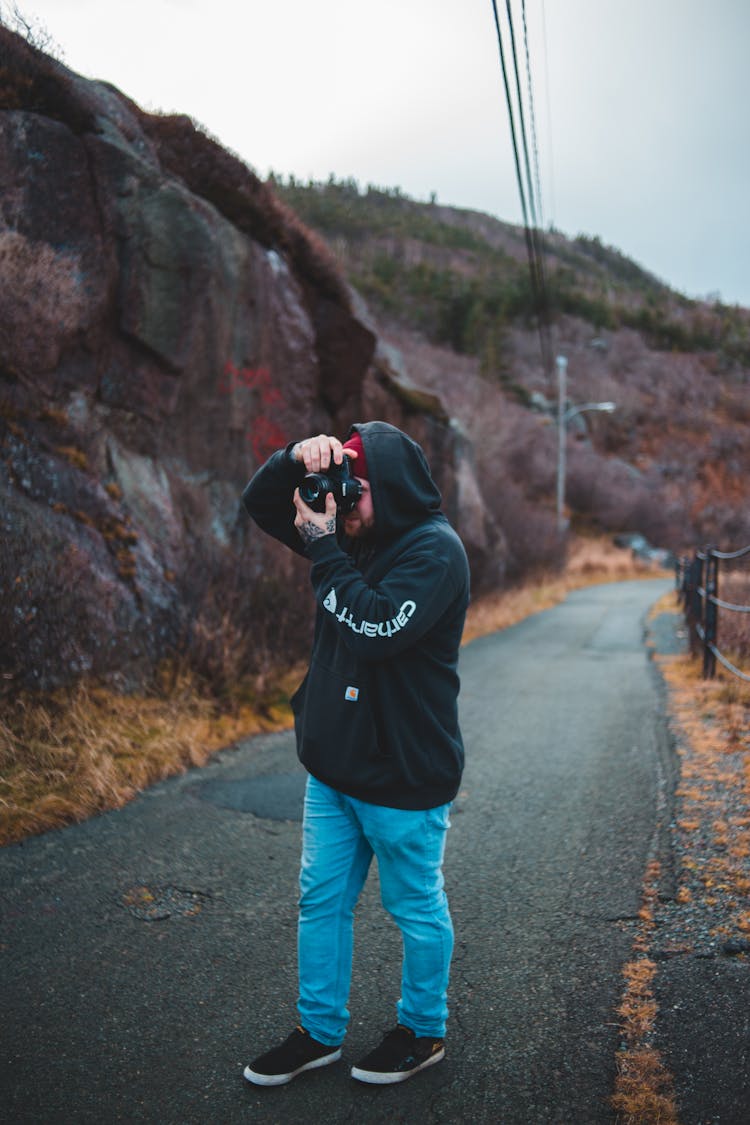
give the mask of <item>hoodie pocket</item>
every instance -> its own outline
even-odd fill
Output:
[[[304,686],[304,704],[299,711],[299,700],[295,697],[294,704],[299,755],[303,763],[323,777],[359,784],[364,784],[380,771],[376,729],[367,682],[360,677],[344,675],[316,662],[311,668]]]

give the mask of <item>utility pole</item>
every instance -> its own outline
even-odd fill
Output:
[[[573,418],[585,412],[601,412],[612,413],[616,408],[616,404],[610,401],[600,402],[588,402],[578,405],[567,407],[567,388],[566,384],[567,368],[567,358],[559,354],[556,358],[558,378],[558,409],[557,414],[558,436],[557,491],[557,520],[558,534],[562,537],[565,531],[564,507],[565,499],[566,453],[567,425]]]
[[[556,361],[558,380],[558,453],[557,476],[557,523],[558,533],[561,537],[565,531],[564,508],[565,478],[566,467],[565,463],[566,445],[566,412],[567,390],[566,386],[567,358],[562,355],[557,355]]]

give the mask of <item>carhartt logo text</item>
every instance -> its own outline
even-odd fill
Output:
[[[348,626],[353,632],[370,637],[390,637],[405,627],[416,610],[416,602],[407,599],[402,605],[395,616],[383,622],[356,621],[346,605],[336,616],[336,620]],[[333,593],[335,599],[333,589],[324,602],[327,608],[331,608],[327,603]]]

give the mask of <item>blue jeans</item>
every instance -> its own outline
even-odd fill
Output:
[[[442,866],[450,805],[415,811],[378,806],[349,797],[308,776],[305,796],[298,935],[300,993],[298,1007],[302,1025],[317,1041],[337,1047],[344,1038],[349,1017],[348,1004],[352,962],[354,909],[367,876],[373,855],[377,857],[383,905],[400,928],[403,940],[402,990],[397,1007],[397,1021],[414,1030],[417,1036],[444,1037],[448,1011],[446,999],[453,942],[453,931],[444,885]]]

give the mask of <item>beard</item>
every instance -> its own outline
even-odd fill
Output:
[[[342,519],[342,524],[343,530],[346,536],[352,539],[367,539],[374,533],[374,523],[365,524],[357,513],[350,513]]]

